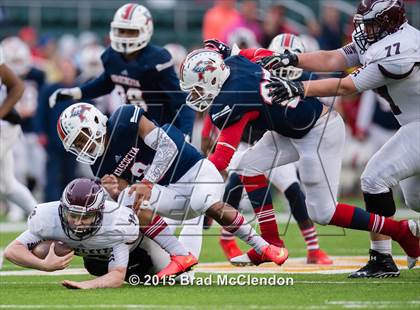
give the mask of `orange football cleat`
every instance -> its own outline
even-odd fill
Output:
[[[332,259],[324,252],[320,249],[315,249],[317,250],[309,250],[307,254],[307,264],[308,264],[329,265],[334,263],[333,262]]]
[[[262,254],[261,256],[263,261],[271,261],[277,264],[277,265],[281,265],[287,260],[288,256],[288,251],[287,249],[282,247],[282,248],[273,245],[269,245],[262,248]]]
[[[196,257],[190,253],[188,255],[184,256],[170,256],[171,260],[171,262],[164,268],[159,272],[157,274],[158,278],[161,279],[171,276],[176,276],[185,272],[191,270],[192,267],[198,263],[198,261]]]
[[[231,258],[236,257],[242,255],[242,252],[238,246],[236,241],[234,239],[230,240],[219,239],[219,243],[224,253],[228,260],[233,259]]]

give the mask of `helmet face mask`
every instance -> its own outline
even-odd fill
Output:
[[[105,193],[102,187],[91,179],[84,178],[74,180],[67,185],[60,200],[59,213],[62,227],[66,235],[73,240],[83,240],[88,238],[95,234],[100,228],[102,223],[105,200]]]
[[[180,73],[180,88],[188,93],[186,101],[187,105],[198,112],[202,112],[209,108],[215,98],[219,93],[224,83],[230,75],[230,68],[226,66],[220,54],[214,51],[204,49],[200,49],[190,53],[186,58],[181,66]]]
[[[131,3],[129,3],[118,9],[114,16],[111,26],[110,34],[111,46],[114,50],[121,53],[128,54],[135,52],[145,47],[149,43],[153,33],[153,23],[151,15],[147,8],[143,6]]]
[[[92,105],[85,103],[77,103],[67,108],[60,116],[57,125],[58,134],[66,150],[76,155],[76,160],[85,164],[93,164],[97,158],[103,155],[105,149],[106,131],[106,127],[107,117]]]
[[[93,134],[89,128],[85,127],[80,130],[78,134],[73,141],[67,140],[64,143],[70,147],[66,150],[76,155],[78,161],[87,164],[93,164],[96,160],[99,157],[103,154],[105,149],[104,144],[105,140],[103,135],[98,137]]]

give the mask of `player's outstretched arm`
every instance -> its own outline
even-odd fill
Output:
[[[24,85],[22,81],[4,64],[0,64],[0,81],[6,86],[7,90],[7,95],[3,102],[0,105],[0,119],[3,119],[12,109],[22,96],[24,91]]]
[[[16,240],[14,240],[9,244],[5,250],[4,255],[6,259],[17,265],[27,268],[35,269],[43,271],[50,271],[61,270],[67,268],[70,263],[73,256],[73,252],[61,257],[56,255],[54,251],[55,243],[51,243],[50,249],[48,254],[45,259],[41,259],[35,256],[27,247],[27,246]]]
[[[327,72],[344,71],[348,66],[347,61],[343,54],[338,50],[334,50],[330,51],[319,51],[307,53],[303,53],[298,55],[298,60],[297,67],[301,68],[307,71],[316,72]]]
[[[117,267],[110,269],[108,273],[104,275],[91,280],[78,282],[77,281],[63,280],[62,285],[70,289],[84,289],[107,288],[117,288],[123,285],[126,272],[127,268],[125,267]]]

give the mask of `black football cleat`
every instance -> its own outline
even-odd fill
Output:
[[[370,256],[369,260],[365,266],[349,275],[348,278],[376,278],[397,277],[401,274],[393,259],[391,254],[384,254],[371,249],[369,251]]]

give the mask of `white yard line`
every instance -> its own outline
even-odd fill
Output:
[[[305,263],[306,257],[294,258],[290,258],[284,265],[280,267],[273,264],[264,264],[258,267],[254,266],[250,267],[236,267],[232,266],[227,262],[200,263],[194,268],[194,272],[199,273],[213,274],[217,273],[238,274],[280,274],[284,275],[303,274],[339,274],[348,273],[364,265],[367,260],[366,256],[333,256],[334,265],[309,265]],[[34,270],[26,270],[0,271],[0,277],[5,276],[50,276],[73,275],[84,275],[88,272],[83,268],[71,268],[69,269],[52,272],[46,272]],[[404,256],[395,256],[394,258],[400,269],[407,269]],[[0,280],[0,284],[4,282],[4,278]],[[420,268],[419,266],[414,268]]]

